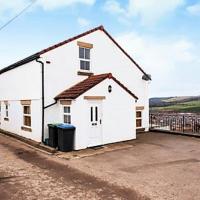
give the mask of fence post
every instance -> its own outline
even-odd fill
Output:
[[[183,114],[183,134],[185,131],[185,116]]]

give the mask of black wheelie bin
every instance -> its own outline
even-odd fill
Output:
[[[49,137],[48,144],[50,147],[57,148],[58,146],[58,130],[57,126],[61,124],[48,124],[49,132]]]
[[[62,124],[57,126],[58,130],[58,150],[63,151],[61,152],[65,152],[72,151],[74,149],[74,145],[75,131],[75,127],[73,125],[69,124]]]

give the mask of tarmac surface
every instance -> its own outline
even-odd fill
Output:
[[[69,166],[68,161],[52,155],[45,154],[40,151],[33,149],[25,144],[14,139],[0,134],[0,200],[46,200],[83,199],[122,199],[149,199],[145,197],[142,197],[134,191],[134,189],[127,188],[112,184],[108,182],[87,174]]]
[[[195,200],[200,199],[200,139],[188,137],[157,133],[148,133],[139,135],[137,140],[121,143],[109,145],[104,148],[97,148],[93,154],[94,150],[89,150],[77,152],[73,159],[65,159],[65,155],[70,155],[67,153],[62,153],[51,155],[37,150],[15,139],[0,134],[0,199],[5,200],[20,200],[53,199],[51,200],[74,199],[114,199],[149,200],[147,199],[160,200]]]

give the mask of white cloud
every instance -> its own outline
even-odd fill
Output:
[[[121,7],[120,3],[118,1],[114,0],[107,0],[104,6],[104,10],[109,12],[113,14],[125,14],[125,9]]]
[[[136,15],[141,17],[143,23],[150,23],[154,22],[158,20],[162,17],[173,11],[178,7],[184,4],[184,0],[160,0],[158,3],[158,0],[130,0],[129,3],[129,13],[132,15]]]
[[[47,10],[51,10],[59,8],[66,6],[70,6],[76,4],[84,4],[90,6],[94,4],[95,2],[95,0],[39,0],[37,4],[43,8],[43,9]]]
[[[171,12],[172,12],[178,7],[184,5],[185,1],[186,0],[159,0],[161,1],[155,0],[129,0],[128,4],[125,6],[119,3],[119,1],[115,0],[107,0],[104,6],[104,10],[105,10],[113,14],[122,15],[129,18],[134,17],[139,17],[144,25],[151,23],[149,24],[151,24],[156,22]]]
[[[152,88],[151,95],[156,96],[160,95],[163,96],[174,95],[178,95],[186,94],[190,94],[190,92],[198,91],[199,86],[195,85],[191,88],[191,85],[196,81],[200,79],[195,74],[191,73],[199,69],[200,60],[199,60],[197,52],[200,52],[196,48],[196,44],[187,39],[183,37],[178,39],[160,38],[146,36],[138,34],[134,32],[129,33],[125,33],[118,36],[117,40],[144,69],[146,72],[151,74],[153,79],[151,86]],[[190,79],[192,74],[193,80]],[[190,77],[188,82],[185,81]],[[190,80],[190,85],[185,83],[188,83]],[[180,81],[176,80],[180,78]]]
[[[77,21],[81,28],[82,27],[88,27],[90,25],[90,21],[84,18],[78,18]]]
[[[200,3],[198,3],[187,7],[187,10],[190,14],[195,15],[200,15]]]
[[[45,10],[52,10],[60,8],[74,5],[79,4],[83,4],[88,6],[92,6],[95,2],[97,0],[38,0],[36,4],[34,5],[41,7]],[[8,17],[17,13],[22,9],[28,5],[33,0],[0,0],[0,20],[2,20],[7,17]]]
[[[181,39],[174,41],[175,40],[165,39],[158,39],[146,36],[142,36],[134,32],[130,32],[132,33],[123,34],[117,37],[118,41],[123,45],[121,46],[125,46],[129,53],[130,52],[134,52],[131,54],[142,63],[145,67],[147,71],[153,71],[156,73],[162,73],[164,74],[177,66],[176,64],[180,62],[187,62],[192,60],[193,59],[193,55],[191,54],[190,49],[192,49],[193,45],[192,43],[185,39]],[[161,68],[162,66],[162,70],[160,70]]]

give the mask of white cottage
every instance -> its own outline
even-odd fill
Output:
[[[76,128],[75,137],[75,149],[77,150],[100,145],[128,140],[135,139],[137,131],[148,131],[149,121],[148,86],[151,79],[149,75],[143,71],[141,67],[130,57],[102,26],[98,27],[48,48],[5,68],[0,71],[0,129],[6,131],[40,142],[44,142],[48,137],[48,124],[61,122],[73,124]]]

